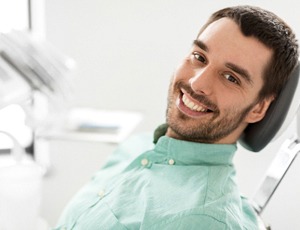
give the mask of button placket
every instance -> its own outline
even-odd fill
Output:
[[[175,164],[175,160],[171,158],[171,159],[168,160],[168,164],[170,165],[174,165]]]
[[[100,196],[101,200],[105,195],[106,194],[104,189],[103,189],[99,191],[97,195],[98,195],[99,198]]]
[[[141,160],[141,165],[146,167],[148,165],[149,161],[147,158],[145,158]]]

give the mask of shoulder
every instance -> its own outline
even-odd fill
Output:
[[[149,133],[142,133],[142,134],[130,136],[130,137],[118,145],[114,152],[110,155],[106,163],[103,167],[103,169],[106,168],[110,167],[117,164],[121,162],[124,162],[135,158],[141,154],[149,150],[153,149],[154,146],[153,141],[153,135]]]

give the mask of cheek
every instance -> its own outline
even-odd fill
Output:
[[[232,94],[227,92],[224,90],[218,90],[220,91],[216,92],[216,103],[218,106],[221,113],[222,114],[227,114],[233,111],[235,111],[245,106],[246,102],[241,96],[242,95],[232,95]]]
[[[224,82],[220,80],[220,81],[216,80],[215,82],[214,80],[214,94],[216,97],[218,104],[219,105],[223,107],[234,107],[236,108],[243,107],[248,104],[251,104],[257,98],[256,93],[257,92],[253,92],[253,89],[251,89],[243,87],[234,87],[227,85],[229,84],[224,84]]]
[[[232,97],[229,96],[224,94],[225,95],[219,95],[219,99],[220,99],[218,102],[219,107],[221,116],[228,116],[226,117],[235,116],[240,116],[247,110],[251,107],[253,102],[248,100],[250,99],[248,98],[244,98],[244,97],[240,95]]]

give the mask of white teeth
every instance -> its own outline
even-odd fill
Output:
[[[194,111],[203,112],[207,112],[207,109],[201,106],[196,104],[188,99],[185,95],[186,94],[183,94],[182,99],[183,103],[190,109]]]

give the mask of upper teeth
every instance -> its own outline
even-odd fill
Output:
[[[196,104],[187,98],[185,94],[183,94],[182,100],[183,102],[189,109],[200,112],[207,112],[207,109],[201,106]]]

